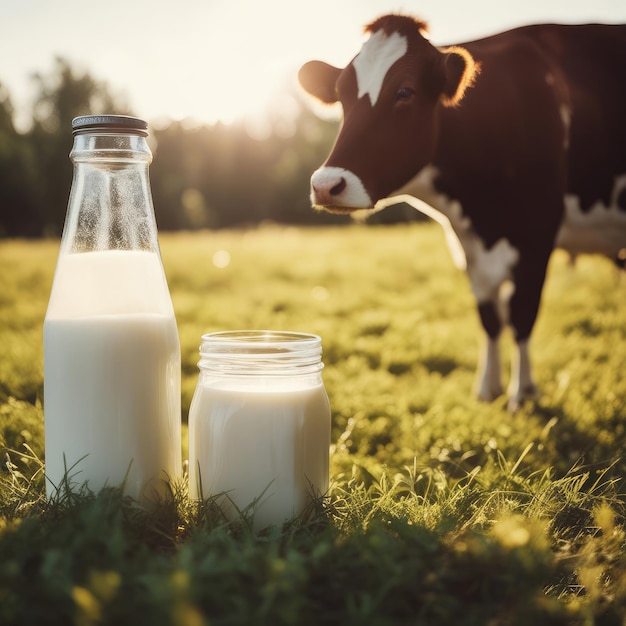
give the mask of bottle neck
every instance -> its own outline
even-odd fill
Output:
[[[318,336],[304,333],[273,331],[226,331],[207,334],[202,337],[199,366],[202,375],[215,377],[260,378],[267,380],[294,377],[307,377],[321,382],[321,372],[323,368],[321,340]]]
[[[72,149],[70,153],[70,158],[74,164],[86,162],[95,163],[145,163],[146,167],[152,162],[152,154],[147,143],[145,136],[130,133],[96,132],[84,132],[75,135]]]
[[[157,230],[150,188],[148,170],[152,155],[145,137],[130,133],[87,132],[76,135],[70,157],[75,167],[61,248],[62,252],[80,252],[114,250],[142,250],[158,252]]]

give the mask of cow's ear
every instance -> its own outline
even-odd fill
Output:
[[[336,82],[341,71],[340,69],[321,61],[310,61],[303,65],[298,72],[298,79],[301,85],[307,92],[326,104],[331,104],[337,102]]]
[[[467,88],[471,86],[479,72],[480,68],[468,51],[461,47],[455,46],[443,49],[443,54],[444,86],[441,98],[442,103],[446,106],[454,106],[458,104],[463,97]]]

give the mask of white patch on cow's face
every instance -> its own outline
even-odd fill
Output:
[[[620,195],[626,188],[626,174],[616,177],[608,207],[598,200],[587,213],[581,211],[579,197],[570,194],[565,196],[565,214],[563,222],[557,236],[556,246],[565,250],[573,256],[586,253],[598,253],[614,259],[625,246],[626,238],[626,211],[618,207],[618,199]]]
[[[368,94],[373,107],[377,102],[385,76],[393,64],[406,53],[408,46],[407,39],[398,33],[386,34],[382,29],[372,34],[352,63],[356,72],[359,99]]]
[[[338,167],[324,166],[315,171],[311,178],[311,201],[314,206],[360,209],[368,209],[372,207],[372,201],[359,177],[349,170]]]

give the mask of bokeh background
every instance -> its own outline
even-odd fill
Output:
[[[256,224],[266,221],[297,224],[342,223],[339,218],[314,213],[309,207],[308,184],[310,173],[323,161],[336,134],[339,111],[313,106],[296,85],[297,69],[306,61],[316,57],[343,66],[359,51],[365,25],[383,13],[400,12],[418,16],[430,22],[432,42],[438,45],[459,43],[522,24],[544,21],[569,22],[626,22],[625,0],[472,0],[339,0],[267,0],[261,3],[254,0],[111,0],[101,3],[67,0],[2,0],[0,7],[0,236],[58,236],[62,228],[71,178],[71,119],[78,114],[110,112],[132,114],[149,120],[153,152],[152,185],[158,224],[161,230],[219,228]],[[418,218],[416,212],[400,208],[374,218],[390,222]]]

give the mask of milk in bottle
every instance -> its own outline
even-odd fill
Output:
[[[73,122],[74,145],[70,156],[74,164],[74,175],[65,225],[44,327],[44,395],[46,490],[49,498],[68,488],[75,489],[86,483],[93,492],[105,486],[124,487],[124,492],[144,504],[168,495],[168,483],[181,475],[180,386],[180,350],[176,322],[160,255],[148,176],[151,154],[145,139],[147,124],[137,118],[109,115],[77,117]]]

